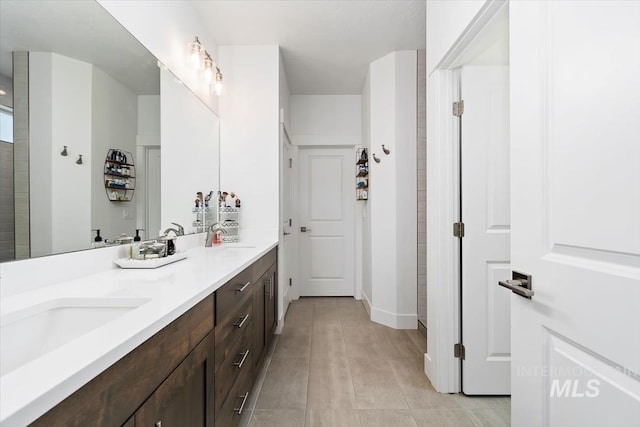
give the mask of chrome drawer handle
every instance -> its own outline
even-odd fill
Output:
[[[244,353],[238,353],[243,355],[241,360],[239,361],[241,362],[235,362],[234,365],[239,369],[241,369],[243,365],[247,358],[250,351],[248,348]]]
[[[249,281],[236,291],[240,293],[243,292],[249,285],[250,287],[251,282]]]
[[[246,314],[239,323],[233,324],[238,328],[242,328],[248,319],[249,318],[249,314]]]
[[[242,402],[239,408],[232,409],[235,413],[236,411],[238,415],[241,415],[242,413],[246,402],[249,394],[249,392],[246,392],[243,397],[242,395],[238,396],[243,398]]]

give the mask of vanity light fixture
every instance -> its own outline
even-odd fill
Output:
[[[81,153],[76,161],[76,164],[81,165],[83,164],[82,156]]]
[[[385,147],[383,143],[382,148],[382,149],[385,155],[389,155],[390,154],[390,150],[386,148]]]
[[[375,154],[374,152],[372,155],[372,156],[374,160],[376,163],[380,163],[381,162],[380,158],[378,158]]]
[[[189,60],[194,68],[200,72],[201,72],[201,76],[204,80],[204,84],[209,88],[213,87],[217,95],[220,96],[222,92],[222,83],[223,75],[210,54],[196,36],[194,40],[188,44],[189,54]],[[158,61],[158,66],[162,68],[161,63]]]
[[[194,68],[200,69],[203,59],[204,51],[205,51],[203,46],[199,40],[197,36],[196,36],[194,41],[190,42],[188,46],[189,52],[189,60]]]
[[[222,82],[223,76],[218,67],[216,67],[215,82],[216,80],[214,88],[217,95],[218,96],[220,96],[222,92]]]
[[[67,156],[68,154],[67,150],[67,146],[62,146],[64,147],[60,154],[62,156]]]

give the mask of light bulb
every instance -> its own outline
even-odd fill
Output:
[[[216,82],[214,86],[214,90],[215,90],[217,96],[220,96],[222,92],[222,84],[221,82],[223,77],[218,67],[216,67],[216,71],[215,78]]]
[[[203,48],[197,36],[195,40],[189,44],[189,60],[195,68],[200,68],[202,58]]]
[[[205,56],[203,64],[203,76],[207,85],[210,85],[213,79],[213,72],[214,64],[212,59],[209,53],[205,51]]]

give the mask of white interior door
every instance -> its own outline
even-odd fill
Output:
[[[355,201],[354,176],[354,150],[349,148],[301,148],[299,152],[300,166],[298,172],[299,181],[298,194],[300,222],[300,252],[299,256],[300,274],[300,296],[354,296],[354,205]]]
[[[461,71],[461,94],[464,101],[464,113],[462,117],[461,148],[461,194],[462,220],[465,225],[465,234],[462,240],[462,339],[465,349],[465,356],[462,365],[462,391],[467,394],[510,394],[510,301],[508,293],[501,290],[496,286],[497,281],[510,278],[509,152],[509,66],[464,66]]]
[[[512,269],[532,275],[532,300],[511,293],[512,347],[512,425],[523,426],[640,426],[640,166],[640,49],[640,1],[565,2],[510,2],[511,120],[511,177]]]

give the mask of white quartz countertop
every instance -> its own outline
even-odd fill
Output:
[[[0,314],[4,316],[36,304],[59,298],[146,298],[148,302],[9,372],[0,378],[0,423],[2,427],[23,426],[35,420],[184,313],[277,245],[276,239],[266,239],[261,241],[244,241],[240,244],[221,245],[213,248],[198,247],[187,250],[187,259],[152,270],[115,269],[5,297],[0,304]]]

